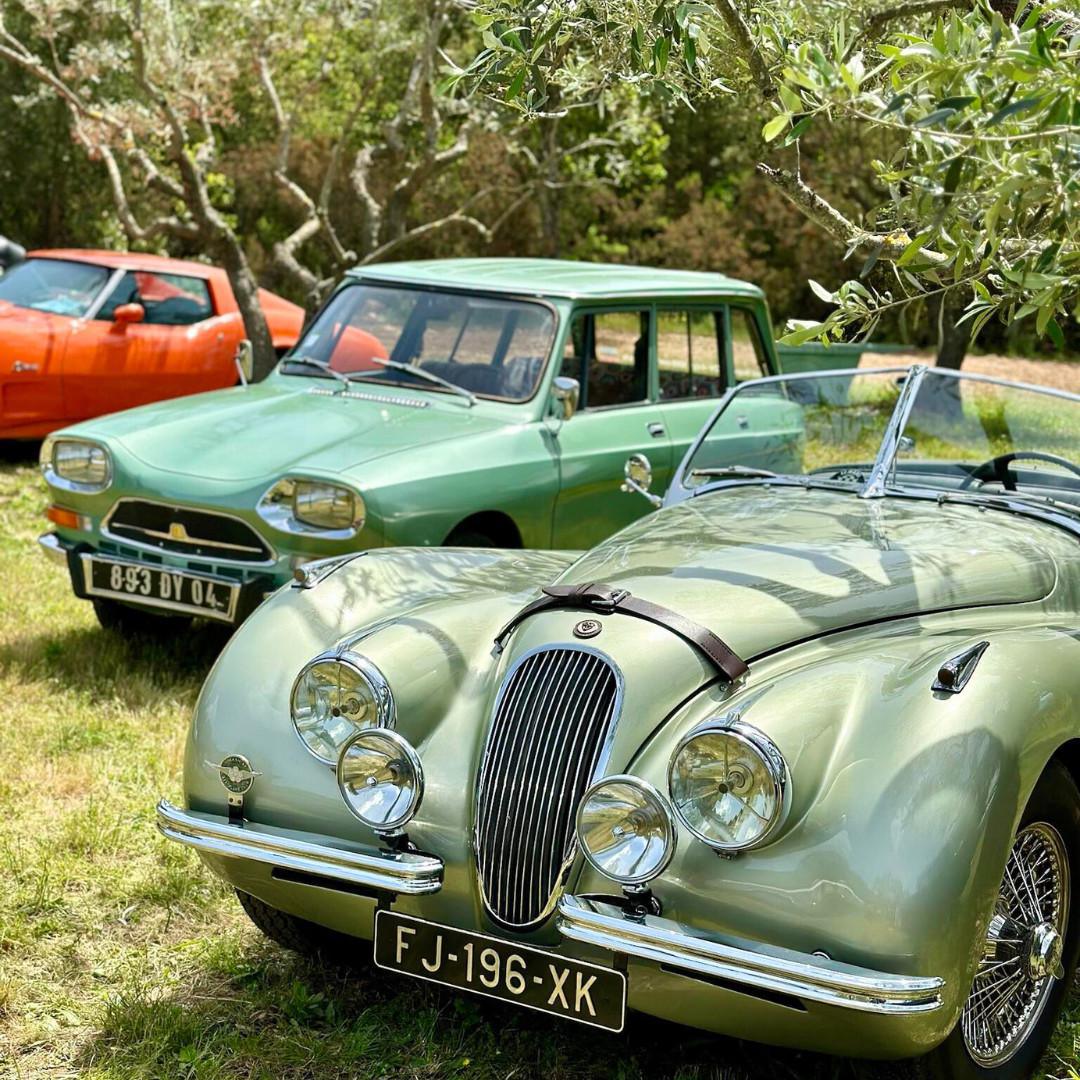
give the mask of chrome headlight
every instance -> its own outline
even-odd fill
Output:
[[[287,477],[275,483],[261,498],[257,508],[261,517],[273,527],[285,532],[308,534],[320,534],[331,539],[352,537],[363,527],[366,511],[362,497],[350,488],[327,481]]]
[[[787,766],[775,744],[759,730],[739,721],[719,719],[692,730],[677,746],[669,765],[669,787],[676,814],[691,832],[706,844],[721,851],[738,851],[763,844],[782,821],[790,803],[790,788]]]
[[[356,734],[345,746],[338,761],[337,778],[339,789],[348,808],[358,819],[376,831],[385,833],[398,831],[415,815],[422,799],[424,787],[423,773],[419,756],[409,743],[395,731],[384,729],[373,729]]]
[[[601,780],[586,792],[578,809],[576,824],[577,837],[586,858],[599,872],[616,881],[627,885],[642,884],[658,876],[667,866],[675,852],[677,837],[675,822],[666,799],[645,781],[631,775],[617,775]]]
[[[294,727],[307,749],[318,759],[329,765],[335,765],[342,748],[357,732],[370,727],[391,727],[394,721],[394,704],[389,685],[379,669],[364,657],[347,651],[343,654],[327,653],[317,657],[303,668],[294,683],[291,696],[291,714]]]
[[[336,530],[355,528],[359,512],[357,503],[358,497],[352,490],[336,485],[317,481],[296,480],[293,498],[293,512],[297,520],[317,528]]]
[[[60,437],[49,437],[42,445],[40,460],[41,469],[49,483],[68,490],[96,493],[106,490],[112,481],[112,464],[109,452],[103,445],[83,439]]]

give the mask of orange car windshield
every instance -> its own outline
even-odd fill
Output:
[[[341,289],[327,304],[292,352],[298,362],[283,361],[283,374],[311,376],[313,361],[351,380],[399,385],[407,380],[411,389],[448,392],[434,384],[440,380],[477,396],[507,401],[524,401],[534,395],[551,347],[555,324],[553,312],[542,304],[488,296],[382,285],[354,284]]]
[[[31,258],[11,268],[0,279],[0,302],[7,302],[16,306],[75,318],[84,316],[98,297],[111,275],[106,268],[77,261]]]

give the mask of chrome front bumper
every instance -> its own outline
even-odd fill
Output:
[[[617,905],[567,895],[559,901],[557,927],[566,939],[644,960],[652,961],[677,971],[792,996],[801,1000],[870,1013],[896,1016],[931,1012],[942,1006],[943,978],[917,977],[897,975],[835,962],[822,957],[745,943],[729,944],[700,935],[691,928],[662,917],[647,916],[642,922],[627,918]]]
[[[67,565],[67,550],[54,532],[47,532],[38,537],[38,543],[43,553],[49,560],[61,565]]]
[[[300,839],[303,834],[289,833],[250,823],[230,824],[220,817],[180,809],[162,799],[157,806],[157,826],[165,837],[210,855],[249,860],[286,870],[313,875],[396,894],[421,895],[439,891],[442,887],[443,863],[437,857],[408,852],[360,851],[354,848],[329,846],[323,838]]]

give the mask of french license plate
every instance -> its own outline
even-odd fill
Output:
[[[373,956],[378,967],[505,1001],[572,1020],[618,1032],[624,1027],[626,991],[626,979],[622,972],[565,958],[557,953],[435,924],[387,910],[376,912]]]
[[[131,600],[152,607],[233,622],[239,587],[236,583],[165,568],[159,568],[131,562],[119,562],[83,555],[82,560],[86,592],[90,595]]]

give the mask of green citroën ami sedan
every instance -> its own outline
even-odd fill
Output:
[[[120,628],[165,629],[193,615],[237,623],[304,562],[356,550],[401,545],[586,548],[637,518],[648,506],[618,492],[628,454],[645,455],[658,482],[664,484],[721,395],[740,378],[776,371],[768,313],[760,290],[719,275],[541,260],[475,259],[386,264],[350,273],[272,375],[259,384],[166,402],[75,425],[50,438],[41,451],[55,529],[40,540],[47,553],[68,565],[76,595],[91,599],[103,624]],[[733,461],[761,464],[754,451],[782,410],[753,403],[728,440]]]
[[[921,367],[752,380],[734,389],[682,461],[660,510],[583,554],[452,550],[371,551],[339,559],[271,597],[230,641],[201,694],[185,750],[183,807],[160,803],[157,822],[167,837],[196,848],[267,934],[290,947],[372,957],[379,967],[618,1031],[628,1008],[740,1037],[846,1054],[916,1059],[923,1075],[1014,1078],[1030,1074],[1047,1046],[1080,946],[1080,396]],[[767,406],[787,421],[762,447],[772,465],[731,465],[726,443]],[[641,463],[630,464],[629,486],[645,487]]]

